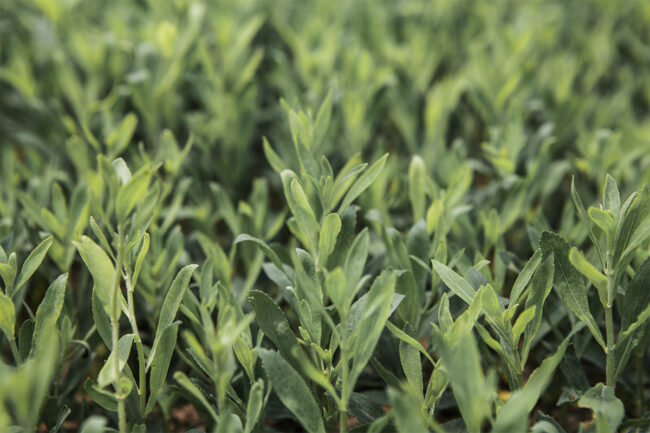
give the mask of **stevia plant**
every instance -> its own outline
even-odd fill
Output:
[[[366,294],[355,300],[356,294],[368,284],[370,277],[362,273],[368,255],[369,233],[367,228],[355,235],[356,211],[351,205],[379,174],[385,163],[387,154],[368,167],[354,158],[348,161],[336,176],[329,162],[324,156],[316,163],[314,156],[318,151],[317,133],[329,119],[329,96],[321,107],[315,121],[304,113],[290,112],[292,134],[298,174],[285,165],[269,144],[265,142],[265,151],[273,168],[280,174],[286,199],[292,216],[286,223],[299,245],[284,253],[290,258],[292,266],[283,263],[278,254],[262,240],[245,234],[239,236],[235,242],[254,242],[274,265],[265,269],[267,274],[282,290],[279,297],[291,304],[298,317],[299,339],[292,332],[286,317],[275,301],[262,291],[251,291],[250,300],[261,329],[277,348],[277,352],[264,349],[258,351],[265,371],[277,395],[308,431],[325,432],[325,425],[329,431],[339,419],[339,429],[346,432],[348,411],[365,403],[363,399],[354,393],[355,384],[372,355],[386,321],[403,297],[395,294],[396,271],[386,270],[376,277]],[[320,387],[315,400],[308,383]],[[324,412],[320,409],[318,401],[325,402]],[[328,298],[333,307],[327,308]]]
[[[118,412],[119,431],[126,432],[130,423],[134,429],[145,430],[143,420],[155,406],[163,387],[176,339],[178,324],[174,320],[184,294],[196,265],[186,265],[175,277],[165,295],[159,314],[153,342],[146,353],[135,312],[135,295],[142,266],[150,245],[150,236],[146,231],[151,221],[160,192],[160,187],[149,188],[154,172],[152,167],[145,165],[133,175],[122,159],[117,159],[110,163],[100,156],[100,177],[96,178],[98,185],[96,192],[103,199],[111,203],[110,212],[102,214],[102,224],[115,235],[111,246],[102,229],[93,218],[90,224],[98,243],[85,235],[74,243],[93,278],[92,304],[95,326],[104,343],[110,349],[110,353],[97,377],[97,383],[88,380],[84,386],[93,399],[107,410]],[[136,378],[127,365],[133,345],[137,356],[138,373]],[[120,319],[122,313],[126,316],[131,332],[121,336]],[[122,283],[125,287],[126,300],[122,291]],[[109,385],[113,388],[113,393],[106,390]],[[131,416],[127,420],[127,404]]]
[[[573,278],[572,287],[585,287],[575,276],[575,269],[584,276],[597,291],[600,302],[605,312],[605,341],[597,328],[591,331],[606,353],[606,386],[614,388],[629,359],[631,352],[642,339],[649,317],[647,291],[643,288],[648,278],[648,262],[642,246],[650,236],[650,196],[647,187],[632,194],[622,203],[619,191],[614,179],[607,176],[603,190],[602,204],[598,207],[591,206],[586,210],[574,185],[572,183],[572,197],[579,214],[587,228],[598,265],[594,265],[575,247],[570,249],[567,243],[560,238],[552,239],[550,234],[543,246],[556,253],[564,255],[568,249],[568,260],[574,269],[567,269],[567,278]],[[587,322],[587,326],[594,326],[588,305],[578,297],[578,303],[564,301],[573,312],[582,309],[580,320]],[[616,327],[614,316],[615,308],[620,319],[620,325]]]

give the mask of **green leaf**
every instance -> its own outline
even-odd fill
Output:
[[[641,313],[650,303],[650,273],[650,257],[639,267],[633,279],[630,282],[626,290],[625,296],[623,297],[622,312],[621,328],[626,329],[634,322],[635,322]]]
[[[14,339],[15,327],[15,310],[13,302],[11,298],[0,292],[0,329],[6,336],[10,340]]]
[[[435,367],[436,363],[431,357],[431,356],[423,346],[414,338],[409,335],[405,331],[401,330],[388,320],[386,323],[386,325],[389,331],[397,338],[401,341],[411,346],[424,355],[430,362]]]
[[[330,89],[320,106],[314,122],[314,141],[313,145],[315,149],[319,148],[322,141],[325,137],[330,122],[332,111],[332,90]]]
[[[273,169],[275,171],[279,174],[288,168],[281,158],[273,149],[270,145],[266,137],[263,137],[263,150],[267,160]]]
[[[353,334],[357,328],[364,312],[366,304],[369,300],[369,293],[366,293],[355,302],[350,309],[347,322],[347,331],[351,334]],[[406,296],[396,293],[393,296],[388,315],[390,317]],[[390,329],[392,324],[387,321],[386,324]],[[396,334],[402,333],[402,331],[395,327],[398,331]]]
[[[544,257],[534,274],[531,281],[531,289],[526,301],[526,308],[535,307],[535,313],[533,318],[526,326],[522,348],[522,355],[521,357],[522,365],[525,365],[533,341],[537,335],[542,323],[543,315],[543,307],[546,299],[552,290],[554,277],[554,258],[551,254],[550,256]]]
[[[110,164],[114,170],[115,174],[119,180],[121,185],[127,184],[132,177],[131,171],[126,163],[123,158],[120,157],[113,160]],[[103,155],[101,156],[106,160],[104,161],[109,161]]]
[[[472,286],[463,278],[450,268],[436,260],[432,260],[433,268],[442,280],[449,288],[450,290],[468,304],[471,304],[476,292]]]
[[[116,201],[116,211],[118,219],[121,223],[125,222],[128,215],[138,203],[142,201],[147,194],[151,176],[151,171],[148,167],[144,167],[137,172],[127,183],[121,186],[117,194]]]
[[[342,211],[340,214],[341,224],[341,229],[337,238],[335,247],[328,260],[327,267],[330,269],[334,269],[335,267],[344,265],[344,262],[347,257],[349,250],[355,239],[356,225],[356,211],[354,207],[350,206]]]
[[[345,275],[340,267],[337,268],[327,274],[325,284],[327,293],[339,313],[342,317],[347,315],[347,312],[349,308],[349,300],[346,291],[346,282]]]
[[[348,413],[361,422],[365,424],[371,424],[386,414],[379,404],[369,397],[364,394],[358,393],[352,393],[348,403]]]
[[[212,405],[206,398],[200,389],[181,371],[176,371],[174,374],[174,379],[195,399],[199,402],[212,418],[215,422],[219,422],[219,417],[214,410]]]
[[[650,234],[650,229],[646,226],[650,225],[650,190],[646,187],[632,198],[627,200],[626,204],[630,202],[629,206],[623,206],[621,218],[621,222],[618,227],[613,257],[613,262],[616,266],[617,270],[624,270],[632,256],[624,257],[624,253],[629,246],[633,243],[637,244]],[[626,212],[623,211],[627,208]]]
[[[89,200],[87,184],[79,182],[73,190],[68,214],[65,227],[66,236],[70,239],[78,237],[88,223]]]
[[[615,395],[614,388],[599,383],[584,393],[578,401],[578,406],[590,408],[595,413],[596,417],[603,416],[608,426],[610,432],[616,432],[624,417],[625,413],[624,405]]]
[[[51,235],[45,239],[32,251],[23,264],[20,272],[18,276],[13,290],[9,296],[13,296],[29,279],[34,273],[40,265],[45,257],[54,240],[54,239]]]
[[[259,378],[250,388],[246,412],[246,421],[244,431],[244,433],[251,433],[258,421],[258,419],[263,407],[264,389],[264,382]]]
[[[142,246],[138,255],[135,266],[132,281],[132,285],[134,288],[137,287],[137,281],[145,258],[148,252],[150,244],[150,237],[148,233],[144,233]]]
[[[592,242],[598,253],[602,267],[605,268],[605,262],[603,254],[600,247],[598,239],[595,234],[592,225],[592,223],[586,211],[578,193],[575,187],[574,177],[572,175],[571,189],[571,193],[574,204],[579,214],[583,224],[587,227],[589,236]]]
[[[408,383],[416,393],[418,395],[422,395],[423,389],[422,367],[419,350],[411,344],[401,340],[399,344],[399,352],[401,365],[407,379]],[[413,329],[408,323],[402,331],[406,334],[413,334]]]
[[[620,211],[620,196],[618,188],[615,180],[607,173],[603,195],[603,203],[604,207],[608,210],[617,218],[618,218]]]
[[[97,295],[97,291],[93,291],[91,298],[91,306],[93,321],[101,338],[106,346],[110,349],[112,349],[112,328],[109,315],[107,313]]]
[[[10,293],[8,289],[12,287],[15,280],[16,275],[17,271],[17,266],[16,255],[17,254],[13,253],[9,256],[8,263],[0,263],[0,274],[7,288],[6,292]]]
[[[93,289],[109,317],[112,316],[112,300],[113,292],[112,284],[115,272],[113,264],[102,248],[95,244],[91,239],[86,236],[82,236],[79,242],[72,242],[79,252],[88,269],[93,277],[94,283],[94,289]],[[118,317],[122,310],[117,310]]]
[[[31,350],[33,337],[34,325],[34,321],[31,319],[27,319],[21,326],[19,333],[19,351],[22,359],[24,360],[28,358]]]
[[[391,270],[385,270],[376,278],[371,287],[356,331],[358,335],[357,343],[354,349],[354,359],[351,377],[353,377],[352,384],[356,379],[370,359],[373,353],[382,331],[390,314],[397,276],[395,272]]]
[[[259,247],[271,262],[281,271],[286,274],[286,272],[280,259],[274,251],[262,240],[247,234],[241,234],[236,237],[234,244],[245,242],[252,242]]]
[[[589,207],[588,212],[589,218],[602,230],[606,233],[609,238],[614,238],[616,231],[617,224],[616,219],[614,215],[611,211],[607,210],[602,210],[598,208],[594,207]]]
[[[346,278],[348,299],[351,300],[356,292],[356,286],[362,276],[368,253],[369,235],[367,228],[364,228],[357,236],[348,253],[344,266],[344,273]]]
[[[276,393],[284,405],[293,413],[304,428],[310,433],[325,433],[325,429],[323,423],[321,410],[314,397],[302,378],[282,356],[277,352],[260,348],[258,353],[262,361],[263,367]]]
[[[309,201],[300,183],[293,172],[287,170],[281,173],[283,182],[285,195],[290,209],[296,220],[302,234],[308,242],[306,246],[310,251],[314,251],[318,244],[318,240],[317,236],[319,231],[319,226],[313,211],[310,206]]]
[[[253,290],[249,294],[249,300],[255,312],[257,323],[266,336],[276,345],[283,357],[289,360],[295,368],[299,366],[293,359],[293,354],[300,351],[300,347],[297,339],[290,327],[288,322],[284,314],[273,300],[267,295],[260,291]]]
[[[535,312],[537,307],[534,304],[533,306],[526,308],[517,318],[512,328],[513,341],[517,344],[519,341],[521,335],[524,331],[528,324],[533,320],[535,316]]]
[[[530,411],[534,408],[551,379],[554,373],[563,357],[571,338],[576,330],[566,337],[557,350],[553,355],[545,359],[542,363],[530,376],[526,384],[521,389],[514,392],[498,412],[493,431],[495,433],[525,432],[528,423]]]
[[[485,378],[481,368],[481,361],[476,341],[472,333],[472,322],[459,319],[456,323],[453,340],[448,340],[434,328],[434,341],[441,354],[442,368],[448,377],[460,412],[470,433],[477,433],[481,431],[481,426],[485,418],[491,414],[492,401],[491,397],[494,392],[494,380],[492,376]]]
[[[35,315],[35,322],[32,340],[31,354],[34,354],[46,334],[46,330],[55,329],[56,323],[61,313],[65,296],[65,291],[67,283],[68,274],[64,273],[57,278],[48,288],[42,301],[39,306]]]
[[[153,361],[156,357],[156,352],[162,338],[165,329],[172,324],[175,318],[186,290],[188,286],[193,272],[199,265],[191,264],[182,268],[178,273],[172,283],[167,293],[161,309],[154,341],[152,348],[147,361],[146,370],[150,368]]]
[[[411,160],[408,171],[408,180],[409,194],[413,215],[413,220],[417,221],[423,218],[424,214],[426,195],[426,172],[424,162],[421,157],[416,155]]]
[[[116,383],[119,378],[116,375],[116,369],[115,364],[117,364],[117,369],[120,374],[127,362],[131,349],[134,337],[134,334],[126,334],[119,339],[117,349],[112,351],[98,375],[97,381],[99,386],[103,388],[110,384]]]
[[[111,150],[113,155],[116,155],[123,151],[129,144],[138,123],[136,115],[132,113],[128,113],[122,120],[121,125],[112,131],[106,139],[107,146],[112,148]]]
[[[117,400],[113,394],[106,390],[100,388],[93,383],[91,379],[86,379],[84,386],[84,391],[91,397],[93,401],[106,410],[112,412],[117,412],[117,407],[118,405]]]
[[[352,185],[345,196],[339,208],[339,212],[349,206],[363,191],[369,187],[382,171],[386,161],[388,154],[385,154],[377,161],[370,166],[367,171],[360,176]]]
[[[179,322],[169,325],[164,329],[151,363],[150,384],[150,397],[145,411],[145,415],[152,410],[164,385],[170,363],[177,341],[177,335]]]
[[[106,238],[103,232],[96,222],[92,215],[89,220],[91,228],[93,232],[99,241],[105,252],[107,252],[114,261],[117,261]]]
[[[320,232],[318,245],[319,255],[318,259],[321,264],[326,264],[329,256],[335,248],[337,237],[341,229],[341,220],[337,213],[330,213],[325,218]]]
[[[394,420],[397,427],[397,431],[404,432],[413,432],[424,433],[429,431],[426,423],[419,408],[420,404],[416,398],[410,393],[403,391],[399,391],[393,388],[389,388],[388,393],[389,401],[392,409],[390,413]]]
[[[106,419],[99,416],[93,415],[84,420],[81,426],[80,433],[105,433],[107,429],[106,426]],[[117,411],[114,408],[113,412]]]
[[[50,211],[48,209],[42,208],[41,211],[41,217],[43,224],[44,228],[53,234],[60,239],[65,239],[65,229],[62,222]]]
[[[513,286],[510,294],[509,303],[510,307],[519,302],[519,300],[529,282],[542,259],[542,254],[540,249],[537,249],[519,274]]]
[[[606,307],[611,304],[608,300],[607,287],[607,278],[590,263],[583,255],[580,251],[573,247],[569,252],[569,260],[574,267],[583,275],[588,278],[597,289],[601,303]]]
[[[544,232],[541,237],[540,244],[544,258],[553,254],[555,267],[554,274],[554,286],[563,302],[579,319],[585,323],[598,343],[605,349],[606,345],[604,341],[600,330],[589,309],[587,294],[583,279],[578,272],[570,263],[568,258],[569,248],[569,244],[558,235],[550,232]]]

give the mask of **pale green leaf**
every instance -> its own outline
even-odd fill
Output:
[[[6,336],[10,340],[14,339],[15,327],[15,310],[13,302],[11,298],[0,292],[0,329]]]
[[[367,171],[360,176],[351,186],[340,205],[339,212],[349,206],[361,193],[367,189],[383,170],[388,154],[386,154],[370,166]]]
[[[341,229],[341,220],[337,213],[330,213],[325,218],[320,231],[318,246],[319,255],[318,259],[321,264],[326,264],[329,256],[335,248],[337,237]]]
[[[23,264],[20,272],[18,275],[15,286],[12,292],[12,295],[16,293],[28,280],[34,273],[40,265],[45,257],[54,240],[52,236],[45,239],[32,251]]]
[[[117,349],[112,351],[98,375],[97,381],[99,386],[103,388],[110,384],[114,384],[119,378],[115,373],[121,373],[125,366],[128,360],[134,338],[134,334],[126,334],[119,339]]]
[[[161,309],[154,341],[151,351],[148,358],[146,368],[149,369],[153,361],[156,357],[157,348],[163,335],[165,329],[173,323],[188,285],[193,272],[199,265],[192,264],[186,266],[179,271],[172,283],[169,290],[166,295]]]
[[[110,317],[112,314],[112,284],[115,272],[113,264],[102,248],[97,245],[88,237],[82,236],[79,242],[72,242],[79,252],[88,269],[93,277],[94,283],[94,290],[106,312]],[[120,311],[116,312],[119,316]]]
[[[48,288],[43,299],[38,308],[35,315],[35,321],[32,342],[31,354],[34,354],[46,334],[46,330],[54,329],[62,310],[65,296],[65,291],[67,283],[68,274],[64,273],[57,278]]]
[[[468,304],[471,304],[476,292],[469,282],[455,272],[450,268],[436,260],[432,260],[433,267],[436,272],[444,283],[448,286],[450,290]]]

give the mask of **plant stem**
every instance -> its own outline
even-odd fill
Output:
[[[615,281],[612,263],[613,259],[611,251],[613,249],[610,247],[607,253],[607,267],[606,271],[607,279],[607,304],[605,307],[606,341],[607,346],[606,355],[606,385],[615,388],[615,369],[614,348],[615,344],[614,335],[613,312],[614,288],[614,281]]]
[[[146,408],[146,373],[145,369],[146,363],[143,346],[136,319],[133,296],[134,288],[131,284],[130,277],[127,275],[125,279],[127,287],[127,300],[129,315],[129,319],[134,336],[134,340],[138,356],[139,372],[139,381],[138,390],[140,405],[140,411],[143,416]]]
[[[614,378],[615,369],[614,362],[614,335],[613,318],[612,307],[608,306],[605,310],[606,329],[607,339],[606,364],[606,385],[608,386],[615,387]]]
[[[342,385],[340,409],[340,424],[339,429],[340,433],[347,433],[347,408],[349,396],[349,364],[347,354],[348,350],[347,311],[343,311],[341,315],[342,331],[340,347],[341,352],[342,372]]]
[[[10,347],[14,358],[16,363],[16,365],[18,365],[22,364],[22,358],[18,349],[15,338],[10,338],[9,341]]]
[[[123,263],[124,237],[122,225],[118,225],[118,251],[115,272],[113,280],[112,297],[112,315],[111,319],[112,325],[112,349],[117,359],[117,355],[119,340],[119,325],[120,303],[119,299],[120,289],[121,270]],[[124,400],[120,395],[117,396],[118,404],[118,409],[119,429],[120,433],[126,433],[127,429],[126,416]],[[118,386],[120,373],[119,366],[119,362],[115,362],[114,367],[115,381],[114,386],[116,394],[120,394],[119,385]]]

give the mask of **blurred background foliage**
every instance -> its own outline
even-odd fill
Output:
[[[526,189],[526,199],[544,207],[548,196],[565,192],[567,173],[575,173],[586,190],[596,192],[607,171],[629,192],[648,178],[650,87],[647,75],[650,11],[648,2],[464,2],[442,1],[351,2],[239,1],[9,1],[3,1],[1,22],[3,178],[5,185],[2,216],[13,220],[20,211],[11,189],[31,182],[39,202],[47,203],[47,185],[56,180],[71,188],[94,162],[96,153],[125,158],[130,167],[148,156],[164,164],[167,174],[194,178],[190,202],[197,202],[207,181],[218,181],[234,201],[248,196],[255,177],[263,176],[268,166],[261,153],[262,135],[278,146],[281,157],[292,158],[285,107],[316,108],[331,90],[334,108],[330,128],[316,150],[340,163],[357,151],[370,158],[388,151],[395,156],[391,171],[403,173],[411,155],[419,154],[437,185],[448,185],[462,166],[472,170],[471,188],[486,202],[475,208],[494,206],[518,189]],[[405,200],[393,186],[381,207],[397,215]],[[386,175],[393,182],[403,182],[405,177]],[[29,173],[41,173],[40,179],[30,179]]]

